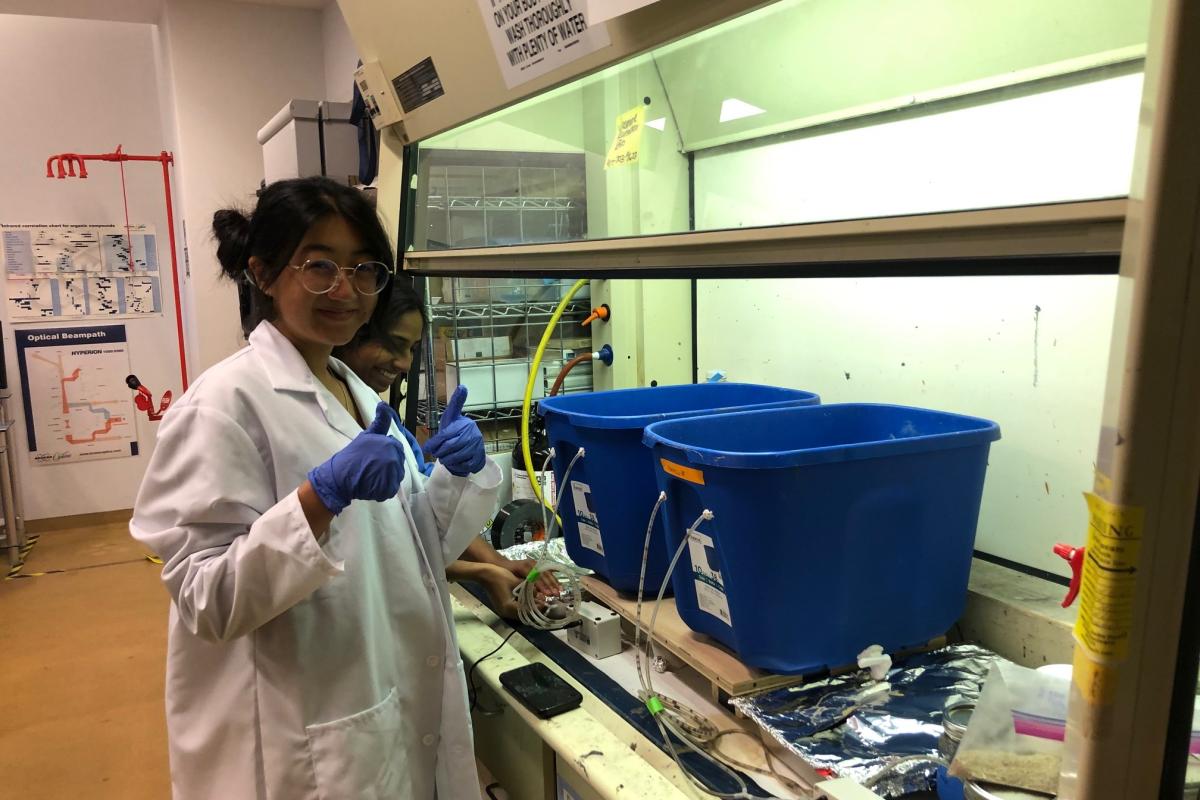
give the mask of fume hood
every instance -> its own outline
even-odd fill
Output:
[[[1072,390],[1090,392],[1088,444],[1045,460],[1071,463],[1096,479],[1055,500],[1048,479],[1036,497],[1014,492],[993,509],[996,529],[1016,535],[1054,503],[1075,503],[1067,536],[1078,539],[1090,523],[1079,494],[1088,488],[1114,506],[1147,512],[1137,592],[1121,599],[1131,611],[1129,654],[1114,660],[1078,651],[1063,797],[1112,799],[1150,796],[1180,748],[1162,733],[1177,715],[1161,687],[1181,685],[1174,658],[1196,658],[1182,630],[1197,476],[1197,303],[1188,281],[1200,172],[1194,147],[1200,124],[1189,94],[1199,91],[1200,19],[1182,0],[1096,4],[1082,0],[956,3],[805,0],[762,2],[661,0],[592,24],[581,1],[446,0],[434,16],[418,2],[339,0],[365,64],[356,79],[385,134],[379,203],[396,229],[405,269],[421,276],[595,277],[591,301],[611,303],[617,360],[611,372],[614,387],[679,380],[680,363],[699,371],[705,343],[722,336],[721,364],[795,360],[800,350],[820,351],[826,343],[791,328],[779,296],[755,296],[755,288],[720,283],[745,278],[893,279],[995,279],[985,290],[1032,278],[1108,280],[1099,332],[1089,344],[1086,374],[1060,386],[1061,413],[1070,415]],[[474,192],[479,204],[456,212],[455,155],[464,152],[504,170],[548,158],[581,161],[584,181],[567,192],[520,186]],[[556,225],[556,236],[520,241],[508,234],[513,219],[542,217]],[[1039,319],[1029,304],[1031,391],[1038,388]],[[932,287],[942,309],[976,308],[954,296],[961,282]],[[745,323],[776,319],[778,343],[764,345]],[[942,386],[971,385],[955,365],[943,364]],[[899,384],[907,363],[898,356],[879,382]],[[1031,465],[1043,456],[1022,445],[1004,456]],[[826,298],[813,281],[789,297]],[[874,295],[875,318],[894,316],[885,299]],[[939,337],[952,340],[978,319],[965,319]],[[804,305],[806,321],[839,308]],[[1071,303],[1072,284],[1062,283],[1055,298]]]

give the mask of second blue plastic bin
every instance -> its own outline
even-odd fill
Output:
[[[566,547],[571,559],[601,576],[620,592],[637,592],[646,527],[658,494],[652,455],[641,443],[645,427],[654,422],[749,408],[780,408],[820,403],[818,395],[793,389],[749,384],[715,383],[628,389],[550,397],[539,401],[538,412],[544,417],[551,446],[555,449],[554,468],[556,483],[562,495],[560,510]],[[648,590],[656,592],[665,574],[667,558],[660,514],[653,534],[646,575]],[[563,481],[565,470],[581,446],[586,454],[578,460],[565,486]]]
[[[657,423],[647,428],[643,441],[653,451],[659,486],[669,494],[664,509],[669,553],[688,535],[688,544],[672,576],[678,612],[687,625],[729,646],[749,665],[779,673],[805,673],[854,663],[859,652],[873,643],[892,651],[926,642],[945,633],[962,614],[990,443],[1001,436],[997,424],[986,420],[923,409],[871,404],[837,404],[739,413]],[[706,508],[715,515],[689,535],[688,528]]]

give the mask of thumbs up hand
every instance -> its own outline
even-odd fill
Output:
[[[353,439],[348,445],[308,473],[308,479],[320,500],[334,515],[338,514],[355,499],[380,501],[389,499],[397,494],[404,476],[404,452],[402,443],[389,433],[397,413],[386,403],[381,401],[377,407],[375,417],[369,427]]]
[[[482,434],[475,422],[463,416],[462,411],[468,393],[466,385],[459,385],[451,397],[442,416],[439,431],[425,444],[425,453],[435,458],[453,474],[461,477],[479,472],[486,464],[486,453]]]

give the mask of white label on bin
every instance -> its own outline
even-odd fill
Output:
[[[589,522],[594,527],[598,527],[598,519],[595,512],[591,490],[589,485],[578,481],[571,481],[572,495],[577,519],[583,522]]]
[[[596,527],[579,519],[578,524],[581,545],[585,548],[593,551],[601,555],[605,555],[600,530]]]
[[[692,567],[698,606],[703,611],[718,618],[727,625],[732,626],[727,598],[721,573],[709,563],[707,552],[709,548],[714,548],[714,543],[711,537],[693,530],[688,530],[689,551]]]

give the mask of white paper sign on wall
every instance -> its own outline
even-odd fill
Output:
[[[587,0],[588,19],[592,24],[600,23],[643,7],[657,2],[657,0]]]
[[[478,0],[484,24],[488,31],[499,67],[507,87],[511,89],[609,45],[611,41],[605,24],[593,24],[589,18],[587,0]]]

